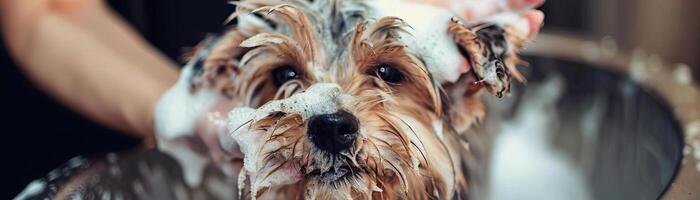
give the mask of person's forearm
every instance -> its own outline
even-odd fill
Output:
[[[98,2],[90,0],[42,0],[31,2],[22,0],[12,1],[5,0],[2,5],[4,35],[12,54],[25,73],[41,88],[71,107],[97,121],[110,127],[136,134],[152,142],[153,132],[153,110],[155,103],[161,94],[174,83],[177,77],[177,71],[173,64],[168,61],[146,44],[118,19]],[[47,9],[27,6],[48,5]]]

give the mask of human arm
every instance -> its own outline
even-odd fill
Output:
[[[112,13],[102,1],[86,0],[1,0],[0,5],[0,14],[4,39],[12,56],[29,79],[44,91],[75,110],[104,125],[128,133],[132,133],[145,140],[148,145],[153,145],[153,109],[158,98],[176,81],[178,74],[176,65],[166,59],[139,37],[134,30]]]

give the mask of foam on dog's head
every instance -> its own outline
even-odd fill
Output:
[[[313,84],[309,89],[285,99],[273,100],[265,104],[256,110],[254,118],[256,121],[263,118],[274,112],[281,112],[289,114],[298,114],[305,120],[315,115],[334,113],[338,111],[338,105],[344,101],[348,101],[350,96],[342,94],[340,87],[336,84],[324,83]]]

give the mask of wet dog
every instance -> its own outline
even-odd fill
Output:
[[[212,144],[219,142],[224,153],[213,158],[221,165],[233,168],[239,179],[239,187],[242,198],[367,199],[447,199],[467,197],[468,185],[464,155],[469,153],[466,142],[459,137],[486,113],[480,99],[481,90],[499,97],[509,94],[511,79],[523,80],[515,65],[522,63],[515,53],[525,41],[522,31],[498,20],[475,24],[465,24],[448,11],[427,6],[389,1],[304,1],[248,0],[235,3],[237,11],[231,16],[235,25],[221,36],[202,42],[190,59],[176,88],[188,92],[180,97],[174,94],[165,94],[164,99],[182,98],[191,100],[159,106],[160,110],[191,108],[193,113],[217,110],[219,114],[210,118],[218,119],[218,140],[204,139],[203,143]],[[172,124],[157,124],[160,140],[177,137]],[[233,167],[225,163],[242,158],[243,166]],[[162,148],[168,142],[160,142]]]

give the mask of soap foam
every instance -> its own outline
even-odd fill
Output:
[[[262,188],[289,184],[297,182],[302,178],[294,164],[288,163],[279,170],[264,179],[255,179],[259,174],[266,173],[258,170],[265,169],[265,167],[260,165],[259,154],[263,146],[263,137],[267,132],[260,130],[251,129],[250,126],[254,121],[266,118],[271,114],[277,112],[300,115],[305,120],[314,115],[338,112],[338,104],[348,101],[349,97],[341,92],[340,88],[337,84],[323,83],[313,85],[303,92],[294,95],[286,99],[271,101],[257,109],[246,107],[238,107],[233,109],[229,114],[229,125],[230,137],[234,141],[224,141],[224,143],[233,144],[239,148],[244,157],[244,164],[242,172],[239,175],[239,190],[245,188],[244,181],[247,177],[252,184],[251,188],[253,192],[257,191]],[[265,149],[276,149],[280,144],[275,141],[268,141],[265,145]],[[270,166],[282,164],[284,160],[273,160],[267,163]]]
[[[199,90],[196,94],[191,94],[190,89],[190,83],[189,78],[194,74],[192,66],[185,66],[180,77],[175,85],[162,96],[156,105],[155,112],[155,127],[158,138],[167,140],[185,136],[190,136],[194,135],[194,129],[197,118],[222,97],[214,91],[208,90]]]
[[[350,97],[347,95],[342,94],[340,87],[336,84],[330,83],[318,83],[313,85],[301,93],[296,94],[286,99],[276,100],[271,101],[260,107],[254,114],[254,119],[258,120],[268,116],[271,112],[282,112],[290,114],[298,114],[305,120],[314,115],[325,114],[337,112],[338,105],[348,101]]]
[[[447,32],[449,23],[455,15],[449,10],[433,6],[396,0],[369,1],[370,6],[376,9],[375,19],[391,16],[399,17],[411,26],[410,32],[411,36],[401,38],[408,44],[408,48],[420,56],[436,79],[439,83],[450,82],[455,82],[464,71],[463,66],[466,61],[459,52],[455,43]]]
[[[232,110],[229,115],[230,122],[229,129],[231,132],[231,137],[240,149],[244,156],[243,168],[239,174],[238,186],[240,195],[245,187],[245,181],[247,177],[252,184],[251,189],[255,194],[261,188],[274,186],[294,183],[300,180],[300,175],[292,169],[285,167],[267,177],[263,180],[257,179],[258,175],[264,173],[259,171],[261,168],[258,155],[263,144],[263,137],[265,132],[261,130],[251,130],[250,125],[255,115],[255,110],[247,107],[240,107]],[[272,161],[269,163],[273,165],[281,163]],[[265,145],[276,145],[273,141]]]
[[[195,133],[195,127],[198,120],[209,108],[222,99],[221,95],[211,90],[199,90],[193,94],[190,91],[191,77],[194,77],[194,63],[189,63],[184,67],[176,84],[164,94],[156,104],[155,113],[155,129],[158,148],[163,152],[175,158],[182,167],[185,181],[189,186],[194,187],[200,184],[205,167],[210,161],[207,155],[203,155],[192,150],[191,143],[186,141],[198,136]],[[198,56],[207,53],[199,51]]]
[[[40,180],[34,180],[19,194],[13,199],[16,200],[20,200],[29,199],[33,197],[36,198],[36,194],[37,195],[43,191],[45,190],[46,184],[44,181]]]

